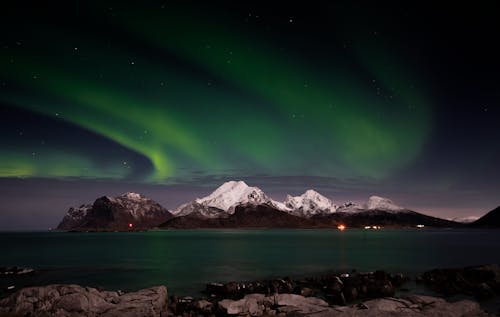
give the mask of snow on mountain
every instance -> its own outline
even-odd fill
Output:
[[[267,204],[277,209],[297,216],[310,218],[315,215],[324,215],[336,212],[347,212],[352,213],[370,210],[377,210],[393,212],[399,212],[407,210],[395,204],[389,199],[377,196],[373,196],[369,197],[368,201],[363,205],[351,202],[347,202],[340,206],[338,206],[330,199],[311,189],[307,190],[301,196],[295,196],[287,195],[286,199],[282,202],[275,201],[265,194],[262,190],[257,187],[248,186],[244,181],[227,181],[209,195],[179,206],[174,213],[175,216],[197,215],[206,218],[220,218],[227,217],[233,214],[236,206],[245,204],[256,205]]]
[[[347,202],[339,206],[336,211],[339,212],[346,212],[351,213],[363,211],[364,209],[363,205],[350,201]]]
[[[284,204],[290,211],[289,212],[294,215],[306,217],[310,217],[314,215],[326,213],[332,213],[336,211],[337,207],[331,200],[311,189],[306,191],[306,192],[299,196],[295,196],[287,195]]]
[[[73,207],[70,207],[63,219],[63,222],[70,223],[70,224],[77,223],[83,220],[87,215],[92,208],[92,204],[84,204],[77,208]]]
[[[376,196],[371,196],[366,204],[366,209],[371,210],[378,210],[396,212],[403,211],[406,209],[404,208],[399,206],[394,203],[394,202],[387,198]]]
[[[230,181],[225,183],[218,188],[211,194],[203,198],[196,199],[196,202],[208,206],[218,208],[231,213],[236,205],[248,203],[257,204],[270,203],[271,199],[260,189],[256,187],[250,187],[243,181]]]
[[[279,208],[280,203],[274,201],[265,194],[262,190],[257,187],[248,186],[244,181],[228,181],[223,184],[208,196],[201,198],[197,198],[195,201],[179,206],[175,212],[175,216],[181,216],[189,214],[195,211],[208,218],[215,218],[228,215],[233,214],[236,206],[243,204],[251,204],[256,205],[263,204],[267,204],[275,206]]]
[[[115,197],[104,196],[96,199],[93,204],[89,204],[83,205],[78,208],[70,208],[58,226],[58,229],[67,230],[89,228],[111,230],[120,230],[129,229],[129,223],[138,228],[148,228],[156,226],[173,217],[169,211],[153,200],[136,193],[130,192]]]
[[[128,192],[116,197],[107,197],[110,201],[119,204],[126,210],[135,218],[146,217],[153,217],[157,215],[151,211],[161,208],[156,202],[151,199],[144,196],[138,193]]]
[[[462,223],[471,223],[479,219],[481,217],[475,216],[467,216],[463,217],[459,217],[457,218],[447,219],[449,220]]]

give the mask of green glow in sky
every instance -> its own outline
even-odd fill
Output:
[[[115,27],[131,38],[126,41],[116,40],[110,48],[105,37],[93,39],[85,35],[64,33],[53,35],[54,46],[37,48],[28,52],[18,49],[2,53],[2,76],[21,89],[0,94],[0,101],[25,109],[63,120],[107,138],[148,159],[153,167],[153,175],[144,175],[145,181],[166,182],[173,177],[188,177],[194,173],[217,175],[231,173],[238,174],[297,175],[383,178],[411,163],[417,157],[426,141],[432,122],[431,101],[412,75],[412,70],[401,60],[396,61],[385,54],[384,47],[356,46],[348,53],[334,54],[319,67],[313,52],[307,60],[292,50],[283,50],[265,37],[260,38],[221,19],[208,21],[189,11],[152,13],[129,9],[114,20]],[[38,159],[29,158],[25,152],[0,149],[3,159],[0,168],[0,177],[16,176],[126,178],[128,173],[121,168],[104,167],[86,155],[63,154],[55,150]],[[359,59],[355,70],[343,63],[342,54],[349,54]]]

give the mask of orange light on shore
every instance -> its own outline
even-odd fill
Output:
[[[132,222],[131,224],[130,222],[128,225],[129,228],[132,228],[133,226]]]
[[[344,231],[346,228],[346,226],[342,224],[339,224],[341,225],[337,225],[339,226],[337,227],[340,231]]]

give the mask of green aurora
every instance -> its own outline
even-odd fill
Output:
[[[109,36],[90,37],[90,32],[61,30],[47,26],[28,32],[26,43],[1,50],[0,76],[11,88],[2,90],[0,101],[36,113],[62,120],[98,134],[147,159],[153,167],[131,166],[135,170],[144,168],[143,180],[163,183],[175,178],[189,177],[198,172],[212,175],[237,174],[293,175],[384,178],[412,163],[422,150],[432,127],[432,100],[411,63],[391,57],[392,48],[389,43],[371,41],[353,33],[353,45],[346,49],[333,52],[329,58],[310,52],[307,59],[292,47],[282,51],[280,46],[290,40],[273,38],[262,28],[252,32],[222,15],[199,15],[192,7],[157,11],[122,7],[119,15],[95,17],[103,24],[110,24],[116,37],[109,41]],[[34,157],[19,147],[0,148],[0,177],[81,177],[126,179],[132,172],[121,167],[124,157],[117,157],[115,166],[101,164],[93,156],[47,147]],[[343,55],[349,55],[350,63],[344,63]]]

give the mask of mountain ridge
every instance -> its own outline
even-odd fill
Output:
[[[104,196],[95,200],[93,204],[84,204],[77,208],[71,207],[58,226],[58,230],[121,230],[161,228],[240,228],[260,227],[319,228],[330,228],[342,225],[350,227],[417,227],[463,227],[464,224],[422,214],[397,205],[390,199],[378,196],[370,196],[365,204],[349,202],[338,205],[332,200],[311,189],[298,196],[287,195],[283,202],[275,201],[258,187],[249,186],[243,181],[230,181],[224,183],[208,195],[181,205],[172,213],[156,202],[142,195],[131,192],[115,197]]]
[[[169,211],[153,200],[137,193],[129,192],[116,197],[104,196],[97,198],[93,204],[86,204],[82,205],[78,208],[70,207],[68,211],[56,228],[59,230],[75,230],[79,231],[90,230],[101,230],[108,231],[117,230],[121,231],[126,230],[136,230],[149,229],[158,225],[173,217]]]

